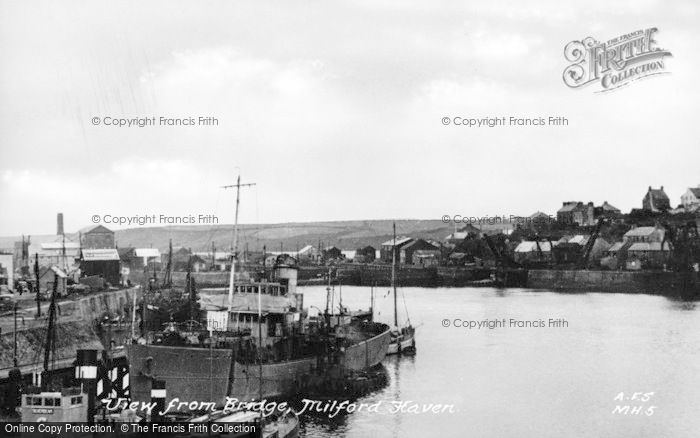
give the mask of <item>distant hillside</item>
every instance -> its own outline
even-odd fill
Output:
[[[392,221],[386,220],[377,221],[352,221],[251,225],[240,225],[239,230],[239,247],[244,249],[248,245],[249,250],[261,250],[265,245],[268,251],[293,250],[308,245],[318,246],[320,240],[322,246],[332,245],[348,250],[367,245],[377,246],[392,237]],[[218,249],[231,247],[233,234],[231,225],[213,226],[185,226],[129,229],[116,231],[116,238],[119,246],[151,246],[163,249],[167,248],[169,238],[175,246],[184,246],[197,251],[209,250],[213,241]],[[453,228],[435,220],[397,220],[397,234],[441,240],[453,231]]]
[[[319,240],[323,246],[333,245],[345,250],[352,250],[362,246],[370,245],[377,247],[392,236],[392,220],[366,220],[364,221],[349,221],[244,225],[239,226],[239,245],[242,250],[247,244],[250,251],[259,250],[265,245],[269,251],[292,250],[308,245],[318,246]],[[163,250],[167,249],[170,238],[174,245],[188,247],[195,251],[203,251],[210,250],[212,241],[220,249],[230,248],[232,241],[232,225],[209,226],[140,227],[115,231],[118,247],[155,247]],[[454,224],[445,224],[438,220],[396,220],[397,235],[404,235],[429,239],[441,240],[454,231]],[[0,248],[11,248],[14,241],[22,239],[18,236],[0,237]],[[57,236],[32,236],[32,242],[53,241]],[[484,229],[491,228],[485,224]]]

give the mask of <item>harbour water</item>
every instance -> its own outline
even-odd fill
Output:
[[[404,288],[405,303],[399,295],[399,308],[402,319],[406,308],[417,331],[418,354],[414,357],[389,357],[384,363],[390,378],[387,387],[358,400],[374,408],[328,418],[328,414],[302,415],[302,436],[307,437],[517,437],[521,438],[568,437],[650,437],[696,438],[700,433],[700,303],[674,301],[658,296],[600,293],[564,294],[545,291],[501,290],[481,288],[428,289]],[[470,329],[454,326],[462,321],[503,320],[543,321],[546,327],[505,327]],[[370,307],[370,288],[342,287],[342,304],[352,309]],[[390,323],[393,318],[393,300],[386,287],[375,289],[375,308],[378,320]],[[324,287],[304,287],[305,304],[324,309],[326,292]],[[549,319],[564,319],[568,326],[548,327]],[[403,412],[394,413],[398,405],[394,402],[402,403]],[[335,303],[340,298],[336,286]],[[431,411],[415,414],[415,409]]]

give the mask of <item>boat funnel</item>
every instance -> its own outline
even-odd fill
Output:
[[[277,264],[274,268],[274,278],[282,284],[286,285],[288,294],[292,294],[296,293],[297,281],[298,270],[296,266],[289,265],[285,264]]]

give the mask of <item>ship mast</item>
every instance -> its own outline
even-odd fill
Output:
[[[259,401],[262,402],[263,396],[263,382],[262,351],[262,313],[261,294],[262,286],[258,284],[258,356],[259,390]],[[263,416],[263,410],[261,406],[260,417],[262,422]]]
[[[50,383],[50,377],[49,370],[51,357],[55,361],[56,337],[56,326],[55,322],[56,310],[56,303],[57,287],[59,280],[58,274],[54,272],[54,282],[48,314],[48,322],[45,345],[43,367],[44,369],[45,379],[42,379],[42,387],[45,389],[49,389]]]
[[[397,302],[396,274],[396,252],[397,248],[396,235],[396,227],[394,221],[393,226],[393,234],[392,257],[392,268],[391,283],[393,291],[394,305],[394,326],[398,328]]]
[[[238,218],[240,199],[240,188],[245,187],[254,186],[256,183],[241,184],[241,179],[239,174],[236,184],[223,186],[221,187],[225,189],[236,187],[236,193],[235,216],[233,235],[232,264],[229,282],[228,305],[228,311],[230,315],[232,309],[235,275],[235,268],[237,256],[238,226]]]

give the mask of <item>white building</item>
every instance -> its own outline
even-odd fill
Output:
[[[681,197],[681,204],[687,209],[698,207],[700,206],[700,185],[696,188],[689,188]]]

